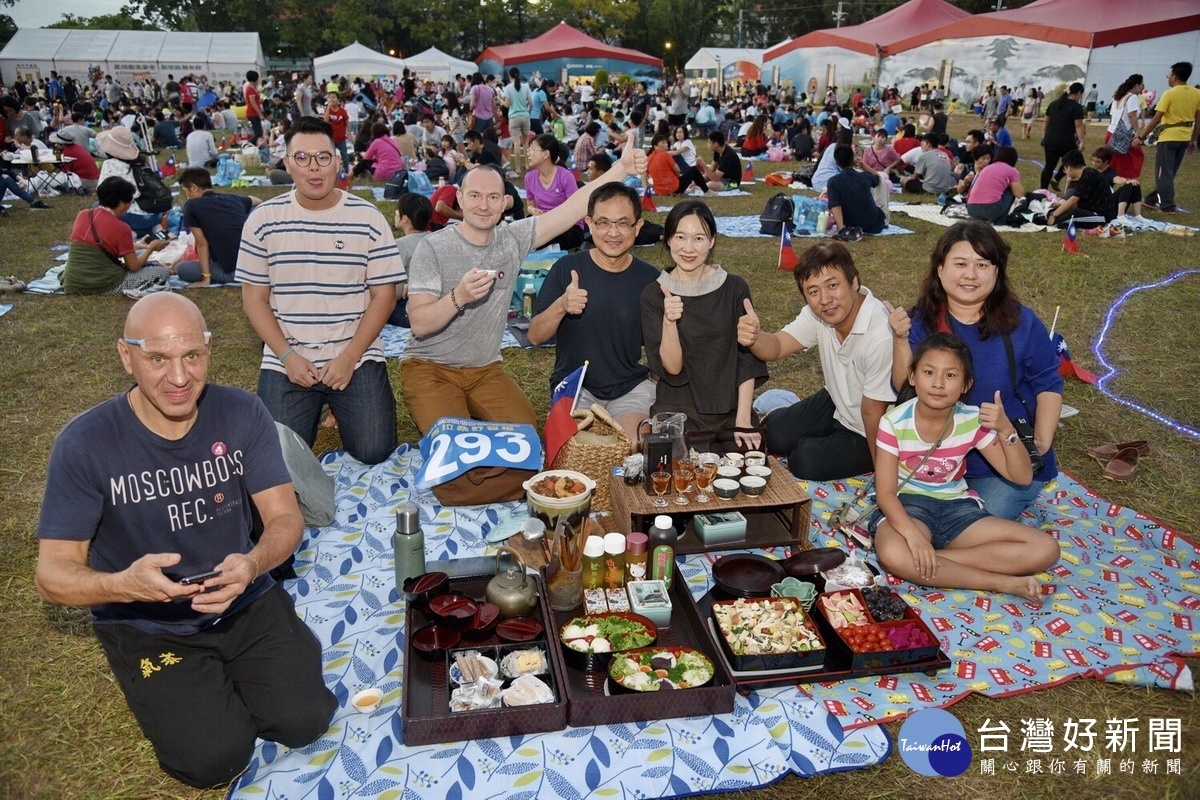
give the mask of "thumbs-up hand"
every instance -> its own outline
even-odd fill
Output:
[[[979,413],[981,422],[983,426],[993,430],[1005,438],[1015,429],[1007,418],[1002,401],[1001,392],[996,390],[993,402],[985,402],[980,405]]]
[[[757,340],[761,328],[760,321],[749,298],[744,298],[745,313],[739,318],[737,328],[737,338],[739,346],[752,347]]]
[[[660,284],[661,289],[664,296],[664,319],[670,322],[676,322],[681,318],[683,311],[683,303],[681,298],[672,294],[669,289],[665,284]]]
[[[619,163],[623,166],[627,175],[641,175],[645,173],[647,164],[647,156],[644,150],[628,147],[623,148]]]
[[[897,308],[893,306],[885,300],[883,305],[888,314],[888,322],[894,337],[900,339],[907,339],[909,333],[911,329],[911,320],[905,308],[901,307]]]
[[[564,295],[563,294],[566,313],[574,315],[581,314],[586,308],[588,292],[580,287],[579,282],[579,277],[577,271],[571,269],[571,281]]]

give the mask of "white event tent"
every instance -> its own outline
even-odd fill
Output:
[[[19,79],[47,78],[53,69],[62,75],[83,79],[96,72],[110,75],[122,82],[154,78],[162,82],[171,74],[180,77],[189,73],[207,76],[209,80],[240,80],[249,69],[265,72],[265,61],[258,33],[243,32],[182,32],[83,30],[21,28],[0,52],[0,80],[7,84]]]
[[[457,58],[441,51],[434,46],[423,52],[405,59],[405,63],[415,75],[416,79],[423,81],[447,82],[453,80],[456,75],[469,76],[480,68],[473,62]]]
[[[352,44],[341,49],[314,59],[314,79],[319,82],[324,82],[334,75],[350,77],[359,77],[380,83],[389,90],[398,83],[404,69],[407,65],[405,61],[376,51],[356,41]]]

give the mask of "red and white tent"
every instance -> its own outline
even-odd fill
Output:
[[[886,79],[903,81],[927,66],[952,61],[954,74],[965,81],[953,88],[961,92],[994,81],[998,84],[1040,86],[1048,94],[1072,80],[1097,85],[1100,97],[1108,97],[1129,74],[1142,73],[1149,88],[1164,90],[1170,64],[1180,61],[1200,62],[1200,3],[1195,0],[1039,0],[1021,8],[966,17],[905,40],[902,51],[889,59],[883,71]]]
[[[538,37],[525,42],[488,47],[477,59],[483,74],[501,74],[516,65],[527,77],[536,73],[545,78],[561,80],[594,75],[597,70],[604,69],[611,75],[628,74],[636,80],[661,81],[662,60],[636,50],[610,45],[568,25],[563,21]]]
[[[791,79],[797,91],[822,92],[830,85],[837,85],[844,89],[854,86],[868,86],[875,82],[876,72],[886,58],[908,47],[907,42],[943,25],[968,17],[968,13],[942,0],[908,0],[910,1],[862,24],[815,31],[767,50],[763,55],[763,74],[772,74],[775,67],[779,68],[781,77]]]

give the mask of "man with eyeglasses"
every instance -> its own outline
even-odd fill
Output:
[[[298,548],[303,523],[273,421],[260,400],[241,389],[207,384],[211,337],[199,308],[179,294],[158,293],[139,300],[129,312],[116,350],[135,387],[76,417],[61,430],[51,454],[38,530],[39,551],[34,583],[43,600],[56,605],[90,607],[94,629],[115,676],[164,771],[191,786],[206,788],[227,784],[246,767],[258,737],[292,747],[306,746],[325,733],[338,702],[323,684],[319,641],[297,616],[291,597],[267,574]],[[264,526],[257,542],[252,541],[252,503]]]
[[[536,424],[532,403],[505,369],[499,352],[514,284],[528,252],[551,241],[585,216],[591,194],[599,187],[645,171],[645,153],[629,147],[612,169],[547,213],[501,224],[505,198],[504,176],[495,165],[480,165],[466,174],[458,191],[463,222],[428,235],[418,246],[409,265],[409,314],[413,337],[401,360],[402,390],[415,424],[423,434],[440,418],[449,416],[491,421]],[[473,471],[433,490],[445,505],[465,496],[457,490],[479,477]],[[475,503],[522,496],[520,481],[512,480],[506,486],[498,482],[490,497],[467,491]]]
[[[275,420],[292,429],[311,446],[326,403],[335,415],[344,447],[351,456],[366,464],[376,464],[389,457],[396,447],[394,398],[386,369],[380,333],[396,303],[396,286],[407,278],[388,222],[372,203],[335,188],[339,164],[329,123],[314,117],[300,117],[287,131],[285,165],[295,184],[294,190],[261,203],[250,215],[243,229],[236,276],[242,283],[243,308],[264,346],[257,390]]]
[[[563,257],[552,266],[536,298],[528,334],[531,344],[541,344],[555,337],[556,359],[550,382],[552,388],[586,361],[588,365],[577,407],[586,409],[595,404],[603,405],[636,446],[638,424],[647,417],[655,398],[655,387],[642,360],[643,341],[639,299],[644,288],[658,279],[659,270],[631,253],[643,222],[641,201],[636,191],[620,183],[606,183],[590,195],[586,220],[595,248]]]

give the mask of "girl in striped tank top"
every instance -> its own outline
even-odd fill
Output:
[[[964,478],[967,454],[974,448],[1008,481],[1027,484],[1033,479],[1030,460],[998,397],[977,407],[959,402],[972,383],[971,352],[953,335],[938,332],[926,338],[914,353],[908,379],[917,397],[891,409],[881,420],[877,436],[876,481],[878,509],[868,521],[881,565],[890,573],[915,584],[1008,593],[1041,605],[1041,588],[1034,575],[1051,567],[1060,557],[1057,541],[1042,531],[985,513],[978,498],[968,488]]]

